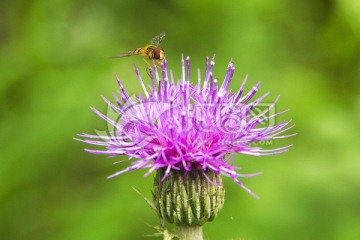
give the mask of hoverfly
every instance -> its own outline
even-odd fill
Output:
[[[144,47],[140,48],[136,48],[135,50],[124,53],[111,57],[112,58],[120,58],[129,56],[138,55],[145,56],[144,60],[147,64],[148,65],[147,70],[149,69],[150,65],[148,61],[149,60],[155,60],[155,62],[159,64],[164,62],[165,58],[165,51],[160,46],[161,43],[164,39],[166,35],[164,31],[151,40],[149,45],[147,45]]]

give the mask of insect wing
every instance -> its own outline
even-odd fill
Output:
[[[122,53],[115,56],[109,57],[112,58],[120,58],[129,56],[136,55],[132,52],[127,52],[129,53]]]
[[[154,45],[159,46],[164,39],[166,35],[166,34],[167,33],[163,32],[161,33],[152,39],[150,43]]]

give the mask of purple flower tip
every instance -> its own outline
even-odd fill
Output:
[[[159,72],[155,65],[149,69],[151,85],[146,87],[136,67],[135,72],[145,93],[130,97],[118,77],[116,76],[120,89],[117,97],[114,93],[115,104],[103,97],[109,108],[108,114],[104,115],[95,109],[92,110],[109,124],[108,131],[94,135],[86,134],[78,134],[84,139],[76,139],[89,144],[103,146],[106,150],[85,150],[95,154],[107,154],[111,156],[127,155],[132,162],[130,166],[108,177],[110,178],[130,171],[144,168],[148,169],[146,176],[159,169],[164,168],[168,174],[171,170],[183,170],[188,172],[194,169],[201,170],[209,170],[231,178],[244,189],[255,196],[238,178],[251,177],[259,174],[242,174],[238,172],[239,167],[234,166],[234,153],[257,156],[272,155],[286,152],[292,145],[271,149],[263,149],[261,144],[279,138],[285,138],[293,135],[283,135],[286,131],[293,127],[288,120],[275,124],[275,117],[285,112],[275,113],[275,105],[278,98],[272,104],[260,103],[269,93],[251,101],[258,89],[260,82],[255,85],[248,93],[244,95],[244,88],[247,75],[238,92],[234,93],[229,88],[235,69],[231,60],[229,64],[222,84],[218,86],[218,81],[213,76],[212,70],[215,64],[214,59],[206,58],[206,66],[203,79],[199,69],[197,83],[193,84],[190,80],[190,57],[182,58],[182,76],[176,84],[171,71],[169,76],[166,59]]]

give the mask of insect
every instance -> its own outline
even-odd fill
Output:
[[[165,51],[160,46],[161,43],[164,39],[166,35],[164,31],[151,40],[149,45],[147,45],[141,48],[136,48],[135,50],[124,53],[111,57],[112,58],[120,58],[130,56],[138,55],[145,56],[144,60],[147,64],[148,65],[147,70],[147,72],[150,66],[150,65],[148,61],[151,60],[155,60],[156,63],[159,64],[163,63],[165,59]]]

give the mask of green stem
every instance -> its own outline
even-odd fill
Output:
[[[176,233],[180,240],[203,240],[202,226],[179,226]]]

